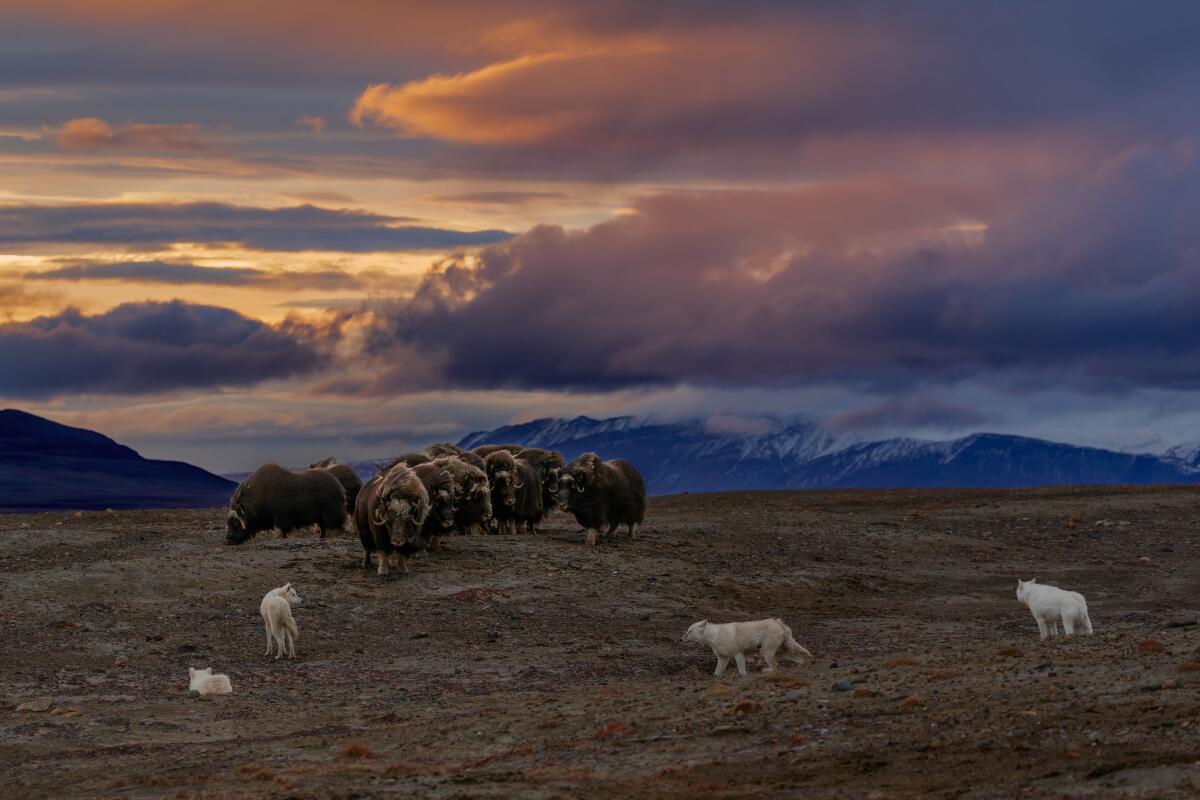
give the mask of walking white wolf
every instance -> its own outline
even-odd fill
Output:
[[[267,647],[265,655],[271,656],[273,644],[277,647],[276,661],[283,655],[286,647],[289,658],[295,656],[294,640],[299,638],[298,629],[291,613],[291,605],[302,601],[290,583],[267,592],[260,605],[260,612],[264,620],[266,633]]]
[[[1062,622],[1065,634],[1070,637],[1075,633],[1076,627],[1081,627],[1091,636],[1093,630],[1084,596],[1077,592],[1067,591],[1054,586],[1037,584],[1036,578],[1026,582],[1018,579],[1016,594],[1018,600],[1028,606],[1037,623],[1041,639],[1046,639],[1048,635],[1058,635],[1058,622]]]
[[[781,647],[786,650],[785,656],[797,662],[800,656],[812,657],[810,652],[794,640],[791,629],[778,618],[753,621],[716,624],[703,620],[690,626],[680,641],[687,642],[703,642],[710,646],[718,659],[714,675],[718,677],[722,675],[731,657],[735,659],[739,674],[747,675],[744,652],[757,645],[766,662],[765,672],[774,672],[776,665],[776,656]]]

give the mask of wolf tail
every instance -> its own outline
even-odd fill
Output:
[[[1085,603],[1082,614],[1082,621],[1088,635],[1093,635],[1093,628],[1087,608]]]
[[[784,646],[789,653],[795,655],[801,655],[812,658],[812,654],[794,639],[791,629],[781,620],[777,619],[783,627],[786,635]]]

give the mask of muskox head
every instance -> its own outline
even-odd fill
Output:
[[[442,529],[453,528],[455,511],[455,496],[456,488],[453,477],[449,471],[443,470],[435,487],[430,489],[431,513]]]
[[[507,470],[499,470],[492,475],[490,485],[493,504],[511,507],[515,505],[516,499],[516,491],[523,487],[515,473]]]
[[[556,485],[555,496],[556,501],[560,509],[567,511],[572,494],[575,489],[575,482],[573,477],[569,472],[565,472],[558,476]]]
[[[248,530],[248,526],[245,517],[245,511],[240,506],[235,504],[230,508],[227,520],[227,533],[226,540],[228,544],[239,545],[250,539],[254,534]]]
[[[421,534],[421,527],[424,522],[424,517],[417,506],[403,498],[389,498],[385,496],[371,510],[371,522],[375,525],[386,529],[394,545],[398,546],[402,543],[418,548],[423,548],[425,544]]]
[[[593,453],[587,453],[577,459],[571,466],[571,472],[576,486],[576,490],[581,492],[587,490],[595,481],[597,472],[601,465],[600,457]]]
[[[464,507],[475,511],[480,520],[486,520],[491,518],[493,514],[491,499],[491,493],[488,483],[484,480],[468,482],[464,488],[461,502]]]

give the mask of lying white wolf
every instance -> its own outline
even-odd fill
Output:
[[[704,620],[692,624],[680,641],[685,642],[701,642],[709,645],[718,658],[717,665],[714,675],[718,677],[722,675],[731,657],[735,659],[739,674],[747,675],[744,652],[758,645],[766,663],[765,672],[774,672],[776,665],[776,656],[781,647],[786,650],[785,656],[797,662],[800,656],[812,657],[810,652],[794,640],[791,629],[779,618],[752,621],[715,624]]]
[[[208,695],[233,693],[230,680],[227,675],[221,674],[214,675],[211,668],[199,669],[189,668],[189,691],[197,691],[201,696]]]
[[[297,627],[291,612],[291,605],[302,601],[290,583],[267,592],[260,605],[260,612],[264,620],[267,644],[266,656],[271,656],[273,644],[277,647],[276,661],[285,653],[285,645],[290,659],[295,655],[294,642],[299,636]]]
[[[1058,624],[1061,620],[1066,635],[1070,636],[1074,634],[1077,627],[1082,627],[1090,636],[1093,632],[1085,598],[1077,592],[1067,591],[1054,586],[1037,584],[1036,578],[1026,582],[1018,579],[1016,594],[1018,600],[1028,606],[1037,623],[1041,639],[1046,639],[1049,634],[1058,636]]]

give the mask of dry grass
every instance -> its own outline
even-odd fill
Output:
[[[1200,661],[1192,660],[1188,660],[1179,664],[1178,671],[1183,672],[1200,672]]]
[[[351,741],[342,746],[339,751],[339,755],[345,758],[358,759],[374,759],[380,756],[365,745],[357,741]]]
[[[914,666],[919,663],[916,658],[906,655],[895,657],[885,662],[885,666],[889,669],[894,669],[901,666]]]
[[[1136,647],[1137,652],[1142,653],[1161,653],[1166,650],[1166,646],[1162,641],[1155,639],[1146,639],[1139,642]]]
[[[602,739],[614,737],[625,736],[635,733],[635,729],[621,722],[610,722],[600,727],[595,734],[595,739]]]
[[[904,708],[912,708],[922,706],[924,706],[925,702],[923,698],[919,695],[912,695],[900,701],[899,707]]]
[[[275,782],[281,784],[286,784],[285,778],[268,766],[257,764],[247,764],[238,768],[238,773],[248,780],[268,782]]]
[[[995,655],[1002,657],[1019,657],[1023,656],[1023,651],[1016,647],[1011,645],[998,649]]]
[[[928,673],[928,678],[935,680],[953,679],[961,676],[961,673],[953,670],[945,669],[940,669],[936,670],[933,670]]]
[[[736,715],[746,715],[756,713],[761,710],[760,704],[752,700],[741,700],[732,707],[731,712]]]

